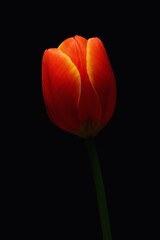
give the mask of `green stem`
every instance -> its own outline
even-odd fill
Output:
[[[101,168],[99,162],[99,160],[95,145],[94,140],[94,138],[89,138],[85,139],[85,142],[87,149],[91,162],[92,172],[95,186],[97,197],[97,199],[99,211],[101,225],[103,240],[112,240],[110,222],[109,217],[109,213],[108,211],[106,197],[104,185],[102,175]]]

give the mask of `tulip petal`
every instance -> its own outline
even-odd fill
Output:
[[[72,62],[71,59],[60,50],[52,48],[54,49],[49,49],[45,51],[43,56],[42,63],[42,87],[44,99],[46,104],[46,108],[49,116],[52,122],[53,122],[57,125],[64,130],[71,132],[76,130],[79,126],[79,122],[77,109],[77,105],[79,101],[81,90],[81,81],[79,72],[76,67]]]
[[[75,37],[69,38],[62,42],[58,48],[63,52],[68,55],[77,67],[80,73],[81,77],[81,93],[79,105],[79,116],[80,122],[85,122],[89,123],[86,125],[90,125],[100,120],[101,112],[101,108],[98,96],[96,94],[89,80],[88,75],[86,68],[86,54],[87,40],[84,38],[80,36],[76,35]]]
[[[99,97],[101,103],[102,111],[102,124],[104,125],[108,122],[112,115],[115,107],[116,99],[116,85],[115,78],[109,59],[106,51],[100,39],[98,38],[91,38],[88,40],[87,47],[87,70],[90,82]]]
[[[77,36],[73,37],[67,39],[60,44],[58,48],[59,49],[64,53],[70,57],[72,61],[77,67],[81,75],[81,78],[83,78],[83,75],[86,74],[86,52],[87,40],[84,38],[80,36],[76,35]]]

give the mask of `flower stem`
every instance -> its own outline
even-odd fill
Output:
[[[103,240],[112,240],[111,232],[111,228],[110,224],[108,208],[107,209],[107,204],[105,190],[102,175],[101,168],[99,162],[99,160],[96,148],[94,141],[94,138],[88,138],[84,140],[86,141],[85,142],[89,156],[91,161],[91,165],[94,182],[96,191],[98,205],[100,218],[102,232]]]

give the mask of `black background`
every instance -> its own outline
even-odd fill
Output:
[[[156,158],[150,144],[152,131],[150,127],[153,109],[150,100],[152,96],[152,86],[150,82],[149,72],[146,73],[149,48],[146,55],[146,47],[145,43],[150,27],[146,18],[147,14],[144,9],[138,6],[103,3],[93,3],[88,5],[74,2],[74,4],[64,3],[58,5],[42,4],[35,6],[31,4],[18,5],[15,11],[8,12],[8,25],[5,29],[5,36],[7,36],[7,53],[4,60],[7,65],[5,81],[7,91],[4,98],[5,108],[4,118],[5,122],[3,141],[5,145],[3,159],[5,166],[3,173],[2,184],[4,188],[4,222],[7,226],[6,233],[21,239],[27,238],[58,239],[102,239],[95,192],[89,160],[83,140],[75,136],[60,130],[50,122],[46,113],[41,88],[41,66],[42,56],[45,49],[58,46],[65,39],[77,34],[87,38],[96,36],[100,38],[106,47],[117,82],[117,103],[115,111],[111,120],[107,125],[95,138],[97,149],[100,159],[110,214],[113,240],[120,239],[143,239],[144,235],[153,234],[148,226],[154,222],[150,200],[156,199],[155,184],[157,177],[155,163]]]

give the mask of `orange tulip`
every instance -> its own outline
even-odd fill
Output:
[[[81,36],[76,35],[65,40],[56,48],[50,48],[44,51],[42,62],[42,90],[47,113],[51,121],[57,126],[65,131],[77,135],[82,138],[94,137],[108,123],[112,116],[116,105],[116,83],[114,74],[105,48],[100,39],[96,37],[90,38],[88,40]]]

